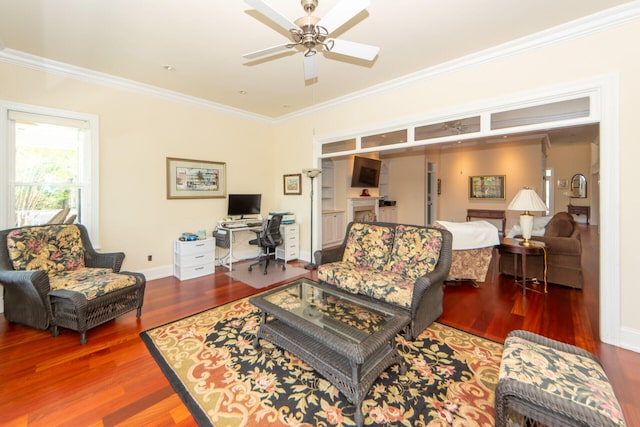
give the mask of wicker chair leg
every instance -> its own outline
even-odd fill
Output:
[[[141,313],[142,307],[138,307],[136,313],[136,317],[139,318],[141,317]]]
[[[53,337],[58,337],[59,335],[59,327],[58,329],[57,325],[52,325],[51,330]]]
[[[87,333],[86,331],[82,331],[81,334],[80,344],[82,345],[86,344],[87,340]]]

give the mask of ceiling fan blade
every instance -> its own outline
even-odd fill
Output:
[[[370,5],[370,0],[343,0],[335,6],[316,24],[327,29],[328,33],[330,34],[355,16]]]
[[[379,54],[379,47],[348,41],[338,39],[334,39],[334,44],[331,52],[349,56],[359,58],[364,60],[371,61]]]
[[[267,56],[282,52],[290,49],[290,44],[286,43],[288,44],[279,45],[267,48],[249,53],[243,55],[242,54],[243,58],[251,60],[266,56]]]
[[[311,55],[313,56],[304,57],[303,64],[305,80],[309,80],[313,79],[317,77],[318,73],[317,55]]]
[[[246,3],[274,22],[279,25],[287,31],[298,28],[298,27],[295,23],[263,1],[261,0],[245,0]]]

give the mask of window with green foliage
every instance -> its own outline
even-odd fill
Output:
[[[6,180],[6,194],[1,194],[3,200],[7,201],[7,211],[2,213],[4,226],[12,227],[68,222],[83,223],[91,230],[97,226],[97,138],[95,137],[97,117],[38,108],[14,108],[2,106],[3,122],[6,126],[2,147],[7,154],[5,163],[7,174],[2,180]]]
[[[79,128],[40,123],[15,122],[15,226],[33,225],[46,223],[61,210],[69,210],[63,220],[72,220],[75,214],[77,222],[82,222],[83,218],[81,204],[83,189],[80,180],[80,170],[84,130]]]

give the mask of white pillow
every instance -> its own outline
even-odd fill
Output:
[[[532,236],[544,236],[545,232],[545,228],[547,224],[551,218],[550,216],[544,216],[540,217],[536,216],[535,215],[533,223]],[[516,236],[522,234],[521,228],[519,224],[515,224],[512,229],[507,232],[507,237],[512,238]]]

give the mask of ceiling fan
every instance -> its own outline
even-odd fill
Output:
[[[301,47],[305,50],[303,63],[305,80],[309,80],[317,77],[317,61],[316,52],[321,51],[332,52],[369,61],[374,60],[379,51],[379,47],[353,42],[330,38],[330,34],[349,21],[369,6],[371,0],[342,0],[322,18],[318,18],[312,15],[318,4],[318,0],[301,0],[301,4],[307,15],[292,21],[273,8],[262,0],[245,0],[245,2],[269,19],[290,32],[291,42],[244,54],[243,58],[251,60],[279,53],[289,49]]]

